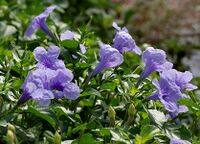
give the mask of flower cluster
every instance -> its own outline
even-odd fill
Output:
[[[162,50],[149,47],[143,52],[140,49],[136,44],[134,40],[125,27],[121,28],[114,22],[113,26],[117,31],[114,37],[112,46],[110,45],[99,42],[100,52],[100,61],[90,76],[94,76],[101,72],[105,69],[109,68],[113,68],[123,63],[123,52],[132,52],[136,54],[141,55],[142,53],[142,59],[145,65],[137,84],[137,87],[142,80],[146,78],[153,72],[159,72],[160,76],[160,80],[154,80],[153,83],[157,89],[154,94],[148,97],[147,99],[158,100],[162,103],[172,118],[175,118],[179,112],[184,112],[188,109],[183,105],[178,106],[178,101],[184,96],[183,92],[186,90],[192,90],[197,88],[197,87],[189,83],[192,78],[192,74],[188,71],[183,73],[179,72],[172,68],[173,64],[166,59],[166,53]],[[76,99],[80,92],[79,88],[76,84],[71,82],[73,78],[73,74],[69,69],[65,68],[65,65],[63,61],[58,59],[60,51],[59,47],[53,46],[49,46],[48,52],[42,47],[37,47],[34,51],[34,55],[36,60],[38,61],[37,68],[35,71],[30,72],[24,83],[22,87],[24,91],[21,97],[19,102],[24,102],[29,99],[32,98],[42,105],[49,105],[50,99],[57,98],[66,97],[70,99]],[[32,22],[28,28],[26,32],[26,36],[31,36],[35,30],[40,28],[48,35],[52,38],[55,38],[53,34],[49,29],[46,23],[46,20],[49,15],[56,7],[54,6],[50,6],[42,13],[34,18]],[[60,41],[69,40],[77,40],[76,35],[77,34],[73,32],[68,30],[66,32],[62,33],[60,37]],[[81,51],[83,54],[86,52],[84,44],[79,45]]]
[[[100,62],[96,67],[92,74],[92,76],[94,76],[102,71],[107,68],[112,68],[117,66],[123,63],[123,52],[132,52],[139,55],[141,54],[141,52],[140,48],[138,48],[134,40],[130,34],[129,34],[127,29],[125,27],[121,29],[114,21],[113,26],[117,31],[117,32],[113,40],[113,43],[115,43],[111,46],[107,44],[104,44],[100,42],[99,47],[100,45]]]
[[[23,94],[22,94],[18,103],[19,104],[23,103],[29,99],[33,99],[37,101],[40,105],[44,106],[48,106],[50,104],[50,100],[55,98],[57,99],[63,97],[63,96],[69,99],[75,99],[79,96],[80,90],[78,86],[75,83],[71,82],[73,78],[73,75],[71,71],[65,67],[65,65],[63,61],[58,59],[58,57],[60,53],[60,48],[56,47],[58,46],[51,46],[49,47],[48,52],[42,47],[38,47],[34,50],[34,54],[35,58],[38,62],[36,70],[30,72],[24,82],[22,86],[23,90]]]
[[[184,72],[180,72],[174,69],[170,69],[160,73],[160,80],[154,80],[153,83],[156,87],[158,90],[152,95],[148,97],[149,98],[147,99],[158,100],[164,105],[165,109],[169,112],[169,116],[172,118],[176,118],[178,114],[178,113],[185,112],[187,111],[187,107],[183,105],[178,105],[178,101],[182,99],[184,97],[188,97],[183,94],[183,92],[186,90],[193,90],[197,88],[197,87],[189,83],[190,82],[192,78],[192,74],[191,73],[187,71],[183,73]]]

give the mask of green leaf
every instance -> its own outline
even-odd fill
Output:
[[[142,138],[142,143],[145,143],[149,140],[153,138],[155,134],[159,132],[159,129],[152,125],[144,125],[146,126],[142,126],[141,130],[140,135]]]
[[[163,122],[164,124],[167,120],[163,112],[162,112],[155,110],[149,109],[148,112],[150,117],[152,121],[161,126],[163,125]]]
[[[28,109],[22,112],[26,112],[30,113],[35,116],[41,118],[45,120],[53,127],[57,126],[56,125],[56,121],[50,116],[50,112],[42,110],[38,110],[30,106],[29,108],[28,106]]]
[[[101,93],[95,89],[91,88],[87,89],[86,90],[82,95],[83,96],[93,95],[96,96],[101,97]]]
[[[63,46],[68,49],[75,52],[78,47],[79,43],[75,40],[65,40],[61,42],[62,46]]]
[[[86,124],[82,124],[76,127],[72,130],[72,133],[77,133],[79,131],[87,129],[86,128]]]
[[[110,133],[109,129],[103,128],[101,129],[100,130],[100,134],[103,136],[109,136],[110,134]]]
[[[13,88],[17,89],[21,89],[20,88],[23,82],[22,80],[14,80],[14,82],[12,84]]]
[[[118,130],[113,130],[115,129],[111,130],[110,131],[110,132],[112,136],[112,140],[115,142],[122,142],[126,144],[129,144],[131,142],[125,139],[127,137],[125,135],[121,135],[123,134]]]
[[[185,105],[190,109],[194,111],[199,111],[200,109],[200,104],[199,106],[196,102],[195,104],[191,99],[189,99],[183,98],[185,99],[181,99],[179,102],[179,104],[184,105]]]
[[[103,89],[108,89],[114,91],[117,86],[117,83],[113,82],[108,82],[101,85],[102,90]]]
[[[87,133],[83,135],[82,135],[78,141],[79,142],[72,142],[72,144],[96,144],[96,141],[92,135],[93,134]]]

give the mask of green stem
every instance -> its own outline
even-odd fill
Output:
[[[92,77],[92,73],[91,72],[87,78],[85,78],[85,81],[84,79],[83,83],[81,87],[84,89],[88,84]]]

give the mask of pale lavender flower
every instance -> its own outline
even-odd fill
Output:
[[[57,70],[57,74],[50,80],[50,87],[53,91],[55,96],[55,98],[61,98],[63,96],[69,99],[75,99],[79,96],[80,92],[80,90],[78,86],[74,83],[71,82],[72,79],[69,79],[69,76],[67,71],[64,71],[60,69],[61,70]]]
[[[179,108],[178,105],[177,100],[180,100],[182,98],[182,94],[179,89],[180,88],[173,83],[170,83],[170,82],[166,80],[161,77],[160,80],[161,81],[154,80],[153,84],[157,87],[158,90],[152,95],[147,98],[147,99],[158,100],[163,104],[166,110],[172,113],[177,112]]]
[[[113,47],[117,49],[120,53],[127,52],[132,52],[136,54],[141,55],[141,53],[142,53],[140,49],[136,44],[134,40],[130,34],[129,34],[127,29],[125,27],[121,29],[115,22],[113,22],[113,26],[117,31],[117,32],[113,40]]]
[[[141,75],[140,79],[143,79],[147,77],[153,72],[155,71],[160,72],[168,70],[172,68],[173,66],[174,65],[166,60],[166,55],[164,51],[159,49],[154,49],[153,47],[149,47],[143,52],[142,56],[142,60],[143,60],[145,64],[144,69]]]
[[[73,40],[75,36],[74,32],[68,30],[66,31],[65,32],[61,34],[60,39],[61,41],[66,40]]]
[[[79,96],[80,92],[79,88],[76,84],[71,82],[73,78],[73,75],[71,71],[65,67],[65,65],[63,61],[58,59],[59,53],[60,53],[60,49],[58,47],[54,46],[50,46],[47,52],[43,47],[38,47],[34,50],[34,54],[35,58],[38,62],[37,67],[37,69],[29,73],[22,86],[23,92],[17,104],[19,105],[25,102],[30,99],[32,99],[36,100],[39,104],[43,106],[47,106],[51,103],[51,99],[65,97],[69,99],[75,99]]]
[[[54,98],[54,95],[50,89],[49,84],[49,79],[52,79],[55,74],[55,71],[50,69],[37,69],[37,70],[30,72],[23,84],[22,86],[23,90],[23,92],[18,102],[18,104],[19,104],[23,103],[32,98],[32,99],[36,100],[39,104],[43,106],[47,106],[50,104],[50,100]]]
[[[191,91],[192,90],[197,89],[197,86],[193,85],[194,84],[189,83],[192,79],[193,78],[192,73],[188,71],[184,72],[180,72],[174,69],[170,69],[172,70],[164,71],[162,75],[164,79],[169,80],[167,81],[173,82],[179,87],[181,91],[187,90]]]
[[[187,142],[183,140],[175,138],[171,138],[173,139],[170,139],[170,144],[191,144],[191,143],[187,141]]]
[[[50,104],[50,100],[56,98],[60,98],[64,96],[65,97],[71,99],[75,99],[79,96],[80,92],[79,88],[76,84],[71,82],[72,78],[68,75],[68,71],[65,69],[52,70],[52,69],[47,68],[45,69],[37,69],[34,71],[30,72],[23,84],[22,87],[24,91],[23,92],[18,103],[19,104],[26,102],[27,100],[32,99],[36,100],[39,104],[43,106],[47,106]]]
[[[68,30],[66,31],[65,32],[61,34],[60,39],[61,41],[68,40],[74,40],[75,38],[75,33],[71,31]],[[86,48],[83,44],[79,44],[80,49],[82,54],[84,54],[86,52]]]
[[[160,81],[154,80],[153,83],[157,88],[157,91],[152,95],[147,98],[147,99],[158,100],[164,105],[165,109],[169,112],[169,116],[173,119],[174,119],[177,124],[178,124],[178,122],[176,118],[179,113],[182,113],[188,111],[187,107],[183,105],[178,105],[178,101],[182,99],[183,95],[181,92],[182,88],[181,90],[180,85],[177,85],[176,80],[176,75],[175,77],[174,73],[170,73],[174,71],[172,70],[170,70],[160,73]],[[171,74],[171,78],[170,76]]]
[[[27,29],[25,33],[26,36],[29,37],[38,29],[41,29],[42,30],[49,36],[53,39],[55,39],[55,36],[54,35],[50,30],[46,23],[46,20],[49,15],[56,7],[57,6],[51,6],[47,8],[46,9],[46,10],[34,18],[31,23]]]
[[[97,65],[92,74],[92,76],[94,76],[104,70],[104,69],[111,68],[115,67],[119,65],[123,62],[123,57],[121,53],[116,49],[107,44],[100,43],[99,45],[100,47],[100,61],[98,65]]]

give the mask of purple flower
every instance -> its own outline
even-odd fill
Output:
[[[172,70],[164,71],[162,75],[164,79],[165,79],[176,84],[180,89],[181,91],[188,90],[190,90],[188,91],[196,89],[198,88],[194,85],[190,83],[189,83],[192,79],[193,78],[192,73],[188,71],[184,72],[180,72],[174,69],[170,69]]]
[[[71,82],[72,79],[69,79],[69,76],[67,71],[59,70],[57,70],[57,72],[55,76],[51,79],[49,83],[50,83],[50,89],[52,89],[54,93],[56,99],[57,98],[61,98],[63,96],[69,99],[75,99],[79,96],[80,92],[80,90],[78,86],[74,83]]]
[[[37,67],[37,69],[29,73],[22,86],[23,92],[17,104],[19,105],[25,102],[30,99],[33,99],[37,101],[40,105],[44,106],[48,106],[50,103],[51,99],[65,97],[69,99],[75,99],[79,96],[80,92],[79,88],[76,84],[71,82],[73,78],[73,75],[71,71],[65,67],[65,65],[63,61],[58,59],[59,53],[60,53],[60,49],[58,47],[54,46],[50,46],[47,52],[43,47],[38,47],[34,50],[34,54],[35,58],[38,62]]]
[[[166,116],[169,117],[170,117],[175,120],[175,123],[178,124],[178,120],[176,119],[179,113],[183,113],[188,111],[188,108],[184,105],[179,105],[177,110],[173,112],[168,112],[170,113]]]
[[[152,95],[147,98],[147,99],[158,100],[164,105],[165,109],[169,112],[169,116],[174,119],[177,124],[178,122],[176,118],[179,112],[180,113],[188,111],[187,107],[183,105],[178,105],[178,103],[177,102],[182,99],[183,95],[181,92],[185,89],[188,89],[187,85],[188,87],[188,84],[190,89],[196,87],[188,83],[192,78],[192,74],[188,72],[182,73],[183,72],[179,72],[173,69],[166,71],[160,73],[160,81],[154,80],[153,83],[157,88],[158,90]]]
[[[52,92],[49,87],[49,79],[52,79],[55,74],[55,71],[50,69],[37,69],[37,70],[30,72],[26,79],[25,80],[22,86],[23,90],[23,92],[18,102],[18,104],[19,104],[23,103],[32,98],[32,99],[36,100],[39,104],[43,106],[47,106],[50,104],[50,100],[54,98],[54,96]]]
[[[61,41],[66,40],[70,40],[74,39],[75,35],[74,32],[68,30],[66,31],[65,32],[61,34],[60,39]]]
[[[174,65],[166,60],[166,55],[164,51],[159,49],[154,49],[153,47],[149,47],[143,52],[142,57],[143,62],[144,60],[145,66],[143,72],[142,71],[141,78],[139,79],[143,79],[149,76],[152,72],[156,71],[160,72],[168,70],[172,68],[173,66]]]
[[[171,113],[174,113],[178,111],[179,110],[179,106],[178,105],[177,100],[180,100],[182,98],[182,94],[179,89],[180,88],[173,83],[170,83],[170,82],[162,78],[162,76],[161,75],[160,81],[154,80],[153,83],[157,88],[158,89],[154,94],[147,98],[147,99],[158,100],[164,105],[165,109]]]
[[[46,10],[34,18],[31,23],[27,29],[25,33],[26,36],[29,37],[38,29],[41,29],[42,30],[53,39],[55,39],[55,36],[54,35],[50,30],[46,23],[46,20],[49,15],[56,7],[57,6],[51,6],[47,8],[46,9]]]
[[[188,144],[190,143],[183,140],[175,138],[171,138],[173,139],[170,139],[170,144]]]
[[[45,69],[37,69],[34,71],[30,72],[23,84],[22,87],[24,91],[18,103],[19,104],[23,103],[32,98],[32,99],[36,100],[39,104],[43,106],[47,106],[50,104],[50,100],[56,98],[60,98],[64,96],[65,97],[69,99],[75,99],[79,96],[80,92],[79,88],[76,84],[71,82],[73,75],[70,78],[68,71],[65,69],[52,70],[52,69],[47,68]]]
[[[120,52],[114,48],[109,45],[101,43],[99,44],[100,46],[100,61],[99,63],[94,70],[92,74],[92,76],[94,76],[102,71],[107,68],[111,68],[115,67],[119,65],[123,62],[123,57],[121,53],[120,55]]]
[[[51,45],[48,49],[48,53],[43,47],[37,47],[34,51],[34,56],[37,61],[38,61],[37,68],[49,68],[54,70],[59,69],[65,69],[65,65],[63,61],[58,59],[60,52],[60,48],[56,46]],[[72,75],[71,73],[70,75]]]
[[[65,32],[61,34],[60,39],[62,41],[67,40],[71,40],[75,39],[75,33],[71,31],[68,30],[66,31]],[[84,45],[83,44],[79,44],[80,49],[82,54],[84,54],[86,51],[86,49]]]
[[[113,40],[114,43],[113,46],[115,48],[121,53],[126,52],[124,51],[128,52],[132,52],[139,55],[141,54],[141,52],[140,47],[139,49],[131,35],[129,34],[127,29],[125,27],[121,29],[122,28],[118,27],[118,26],[114,21],[113,26],[117,31],[117,32]]]

